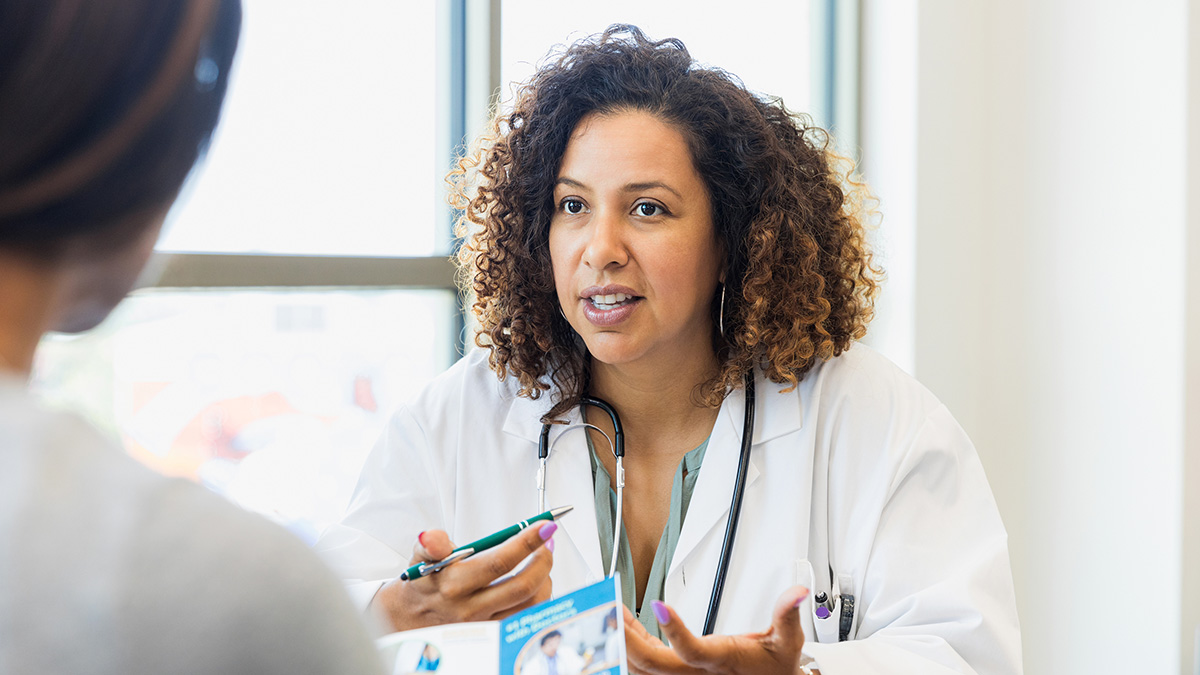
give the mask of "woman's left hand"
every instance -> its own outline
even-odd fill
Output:
[[[774,609],[772,624],[766,631],[736,636],[716,635],[697,637],[685,627],[676,613],[664,603],[654,602],[653,610],[670,647],[648,633],[626,608],[625,613],[625,633],[629,672],[641,675],[689,675],[700,673],[774,675],[793,675],[797,672],[804,635],[797,606],[808,596],[809,590],[801,586],[795,586],[782,593]]]

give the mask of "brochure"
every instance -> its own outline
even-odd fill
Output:
[[[627,675],[619,578],[610,578],[532,607],[500,621],[451,624],[391,634],[380,638],[377,644],[390,672],[396,675],[435,673],[442,675],[474,675],[492,673],[499,675]]]

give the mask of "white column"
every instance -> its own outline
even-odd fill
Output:
[[[1190,1],[1188,21],[1187,120],[1187,193],[1186,366],[1186,433],[1184,468],[1182,475],[1184,510],[1182,521],[1183,572],[1181,602],[1181,656],[1184,675],[1200,675],[1200,3]]]
[[[1186,523],[1193,533],[1200,522],[1194,502],[1184,508],[1185,368],[1200,361],[1195,347],[1185,351],[1185,289],[1200,289],[1200,282],[1188,276],[1188,214],[1200,213],[1189,200],[1188,177],[1200,153],[1188,151],[1188,6],[1183,0],[1124,3],[1077,0],[1015,0],[999,3],[923,0],[916,5],[916,85],[915,164],[909,180],[915,201],[915,257],[910,306],[888,310],[911,316],[915,374],[947,403],[978,446],[1009,532],[1028,673],[1184,672],[1192,647],[1182,636],[1194,629],[1180,617]],[[891,100],[869,73],[888,57],[864,56],[864,119],[886,117]],[[865,166],[886,127],[864,134]],[[868,18],[886,0],[867,2]],[[888,200],[884,193],[884,231],[888,226]]]

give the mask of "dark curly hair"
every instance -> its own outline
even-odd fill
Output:
[[[490,349],[490,365],[502,379],[510,374],[519,380],[521,395],[536,399],[553,386],[557,391],[547,422],[575,406],[590,384],[590,361],[585,346],[558,309],[548,242],[555,182],[569,137],[587,115],[636,110],[652,114],[681,131],[710,196],[713,224],[727,254],[723,334],[714,329],[720,371],[695,391],[699,403],[715,407],[754,367],[762,367],[770,380],[794,386],[818,360],[837,356],[865,334],[882,271],[874,266],[865,239],[868,191],[851,178],[851,164],[831,151],[829,135],[804,116],[791,114],[778,99],[765,100],[748,91],[738,79],[722,70],[698,66],[680,40],[651,41],[634,26],[614,25],[601,34],[579,41],[547,60],[530,80],[517,88],[511,111],[497,113],[489,130],[451,174],[452,203],[463,212],[458,222],[460,276],[464,291],[474,294],[473,312],[481,326],[475,344]],[[718,298],[714,298],[712,314],[716,326]]]

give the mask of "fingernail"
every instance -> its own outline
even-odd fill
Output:
[[[546,540],[544,545],[552,554],[554,551],[555,541],[553,538]]]
[[[418,536],[418,540],[419,544],[423,547],[425,547],[424,539],[423,539],[426,534],[426,531],[421,531]]]
[[[539,528],[539,536],[544,541],[549,540],[554,534],[558,527],[557,523],[551,522]]]
[[[665,625],[669,623],[670,617],[669,613],[665,604],[657,600],[652,602],[652,610],[657,620],[660,625]]]
[[[798,607],[807,599],[810,593],[809,589],[805,588],[799,596],[795,602],[793,606]]]

